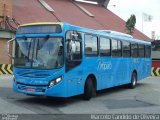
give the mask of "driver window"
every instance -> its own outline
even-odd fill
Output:
[[[81,63],[82,55],[82,51],[81,53],[82,49],[82,45],[81,43],[82,39],[82,36],[80,32],[74,31],[68,31],[66,35],[66,71],[67,71],[77,66]]]

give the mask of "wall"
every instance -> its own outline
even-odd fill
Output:
[[[10,63],[9,60],[8,54],[7,51],[7,39],[4,39],[0,38],[0,64],[5,64]]]
[[[12,0],[0,0],[0,28],[1,28],[5,29],[5,25],[4,20],[5,22],[5,16],[9,16],[12,17]]]
[[[12,16],[12,0],[0,0],[0,16],[5,16],[3,15],[8,16]],[[5,8],[4,10],[4,6],[5,4]],[[5,10],[5,14],[4,12]]]

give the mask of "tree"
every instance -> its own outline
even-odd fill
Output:
[[[132,35],[134,31],[136,22],[136,17],[133,13],[127,21],[126,24],[127,34],[128,34]]]

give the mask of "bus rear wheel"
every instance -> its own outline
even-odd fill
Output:
[[[134,72],[133,71],[131,78],[131,83],[129,84],[129,88],[134,89],[136,87],[137,83],[137,74]]]
[[[88,78],[86,81],[84,91],[84,97],[83,95],[84,100],[90,100],[91,99],[94,94],[95,96],[96,89],[95,91],[95,87],[91,78]]]

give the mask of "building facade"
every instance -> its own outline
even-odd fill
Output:
[[[11,62],[8,56],[7,51],[7,41],[14,37],[14,33],[15,33],[14,31],[9,24],[10,24],[9,21],[10,20],[12,20],[9,18],[12,18],[12,0],[0,0],[0,64],[6,64]]]
[[[99,30],[111,30],[120,32],[125,33],[125,21],[107,9],[107,6],[109,2],[109,0],[89,0],[92,1],[97,2],[97,5],[93,4],[77,2],[76,0],[0,0],[0,20],[1,24],[0,31],[0,64],[9,63],[10,63],[10,61],[7,55],[7,44],[6,44],[8,40],[14,37],[14,34],[18,25],[18,24],[22,24],[34,22],[54,22],[61,21],[70,23],[75,25],[89,28]],[[148,41],[152,40],[146,36],[138,30],[136,28],[133,34],[133,37],[144,40]]]

